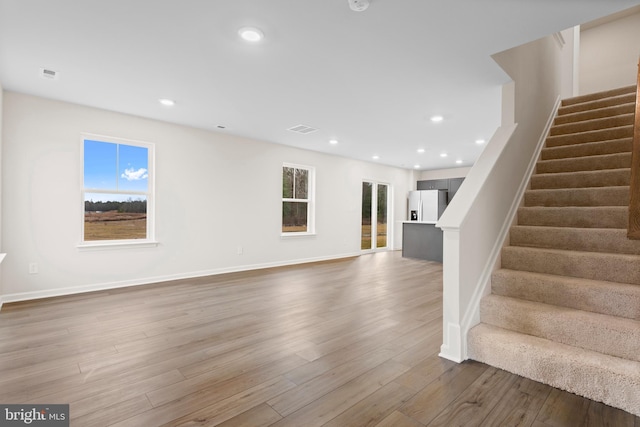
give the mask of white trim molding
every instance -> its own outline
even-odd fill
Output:
[[[354,258],[360,256],[359,252],[354,253],[348,253],[332,256],[308,258],[295,260],[247,265],[198,271],[188,273],[144,278],[124,281],[101,283],[68,288],[62,288],[39,291],[27,292],[10,294],[2,296],[1,302],[8,303],[77,294],[89,292],[151,284],[184,279],[190,279],[194,278],[246,271],[277,267],[343,259],[348,258]]]

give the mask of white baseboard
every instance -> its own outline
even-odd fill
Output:
[[[457,344],[462,342],[461,335],[461,330],[459,325],[452,323],[447,323],[447,335],[449,338],[447,343],[443,343],[440,350],[439,357],[447,359],[457,363],[460,363],[464,361],[466,357],[459,357],[462,353],[462,349]]]
[[[3,303],[9,303],[62,296],[127,287],[146,285],[171,281],[218,275],[222,274],[279,267],[348,258],[361,256],[360,252],[355,253],[348,253],[330,256],[309,258],[257,264],[237,266],[170,275],[150,277],[141,279],[86,285],[75,287],[51,289],[49,290],[7,294],[0,297],[0,310]]]

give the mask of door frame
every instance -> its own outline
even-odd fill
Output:
[[[393,246],[393,240],[392,201],[392,187],[390,183],[384,181],[372,179],[363,179],[361,184],[360,219],[360,249],[362,253],[369,253],[379,251],[385,251],[392,250]],[[372,184],[371,217],[371,248],[367,249],[362,249],[362,220],[363,186],[366,182]],[[386,246],[381,248],[377,247],[377,232],[378,225],[377,221],[378,213],[378,186],[383,185],[387,187],[386,202],[386,223],[387,227],[386,238]]]

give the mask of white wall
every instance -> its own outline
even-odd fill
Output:
[[[471,169],[471,167],[460,167],[456,168],[450,168],[446,169],[430,170],[420,171],[418,175],[418,180],[445,179],[466,177],[468,173]]]
[[[633,14],[593,27],[589,27],[580,32],[580,81],[579,90],[580,94],[585,94],[617,88],[636,84],[638,62],[640,55],[640,10]]]
[[[412,171],[378,165],[237,137],[9,92],[4,93],[4,151],[2,159],[2,248],[9,253],[2,270],[5,302],[10,301],[177,278],[354,255],[360,254],[361,180],[370,179],[391,184],[394,196],[393,220],[405,218],[406,193],[414,185]],[[78,250],[82,220],[80,154],[82,132],[156,143],[156,235],[159,247],[82,251]],[[280,238],[282,162],[314,166],[316,170],[316,237]],[[27,274],[31,262],[38,263],[39,274]],[[237,246],[243,246],[243,255],[237,255]],[[393,235],[399,240],[400,228]]]
[[[546,130],[563,89],[563,83],[569,84],[563,71],[564,66],[572,66],[571,56],[565,55],[563,49],[573,50],[573,46],[559,44],[555,37],[551,36],[493,55],[496,61],[516,83],[505,85],[503,107],[514,109],[503,114],[504,122],[487,145],[437,225],[444,230],[443,343],[440,356],[456,361],[466,360],[466,336],[469,328],[479,322],[479,299],[490,290],[490,274],[498,263],[501,248],[522,193],[527,185],[529,174],[533,167]]]

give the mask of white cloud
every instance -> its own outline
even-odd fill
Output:
[[[144,179],[148,178],[148,176],[147,169],[143,168],[136,170],[133,168],[127,168],[121,176],[123,178],[129,181],[135,181]]]

